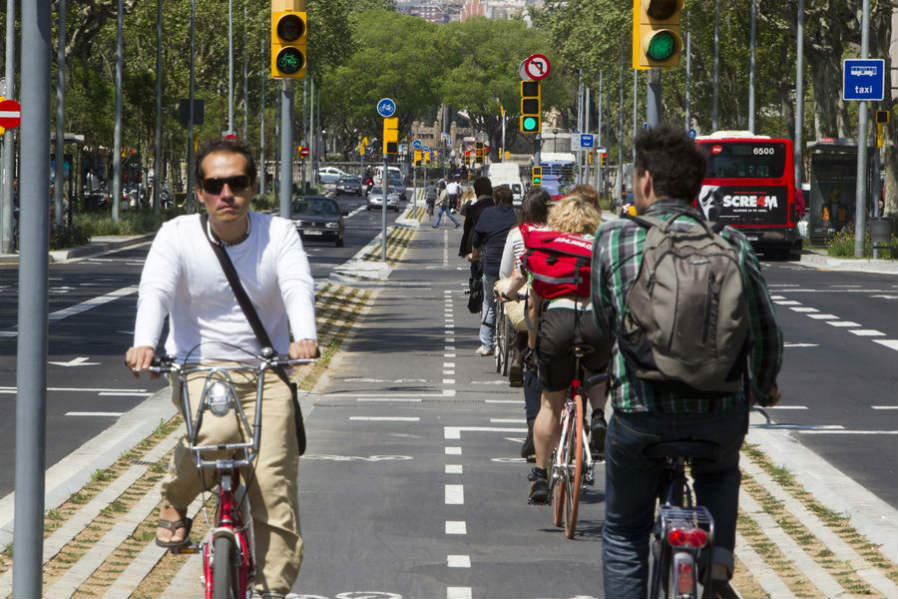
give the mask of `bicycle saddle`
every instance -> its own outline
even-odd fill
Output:
[[[647,457],[654,459],[658,459],[667,458],[674,459],[682,457],[694,460],[706,460],[713,461],[717,459],[719,455],[719,446],[715,443],[706,441],[684,440],[657,443],[646,447],[643,453]]]

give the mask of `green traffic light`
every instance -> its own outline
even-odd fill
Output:
[[[651,37],[646,54],[649,59],[656,61],[663,61],[672,57],[676,51],[677,47],[677,41],[674,35],[670,31],[662,30]]]
[[[289,75],[297,74],[303,67],[305,62],[305,58],[300,50],[289,46],[282,49],[277,56],[277,67],[280,72]]]
[[[537,119],[533,117],[525,117],[523,120],[523,127],[525,131],[535,131],[537,127]]]

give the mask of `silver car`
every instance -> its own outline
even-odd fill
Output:
[[[381,208],[383,204],[383,188],[375,186],[369,192],[367,198],[367,209],[371,210],[375,208]],[[398,192],[389,189],[386,204],[388,209],[392,209],[399,213],[400,196]]]

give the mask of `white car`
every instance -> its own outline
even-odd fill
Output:
[[[367,210],[371,210],[377,208],[382,208],[383,204],[383,191],[381,187],[372,187],[367,198]],[[388,209],[394,210],[398,213],[400,209],[400,197],[399,193],[392,190],[388,190],[387,200],[386,205]]]
[[[322,167],[318,169],[318,180],[323,184],[335,184],[343,177],[349,176],[347,173],[336,167]]]

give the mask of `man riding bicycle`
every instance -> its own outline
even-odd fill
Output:
[[[724,584],[733,574],[736,521],[740,480],[739,453],[747,428],[748,400],[770,406],[780,400],[776,382],[782,359],[782,336],[757,258],[745,236],[730,227],[719,229],[723,241],[710,235],[711,226],[700,226],[703,216],[691,207],[705,172],[705,159],[685,132],[665,125],[643,132],[637,137],[634,171],[634,204],[639,216],[605,223],[598,231],[593,251],[591,292],[595,322],[603,333],[617,337],[611,355],[610,385],[614,414],[609,424],[605,446],[606,492],[606,518],[603,531],[604,591],[609,598],[641,598],[646,596],[648,544],[663,465],[647,457],[643,451],[652,444],[683,439],[715,443],[719,449],[716,459],[693,463],[692,473],[698,502],[710,510],[715,524],[715,546],[711,559],[714,584]],[[701,389],[678,380],[664,379],[648,374],[643,365],[655,346],[630,347],[631,339],[621,331],[632,331],[634,309],[639,309],[632,301],[647,253],[658,247],[647,243],[648,234],[654,232],[652,243],[659,238],[657,232],[672,219],[664,234],[688,229],[692,239],[707,237],[735,254],[739,274],[732,280],[742,286],[743,311],[725,317],[746,321],[748,346],[740,344],[728,376],[733,385],[728,391]],[[675,331],[669,341],[700,346],[709,335],[708,324]],[[657,318],[677,322],[673,309],[657,313]],[[708,311],[691,311],[705,315],[705,323],[716,323]],[[743,377],[747,377],[751,398],[745,397]],[[665,262],[654,263],[661,270]]]
[[[209,241],[224,247],[278,354],[287,354],[293,359],[313,358],[317,352],[314,306],[314,285],[306,255],[292,221],[250,211],[250,200],[255,193],[256,167],[250,150],[238,141],[219,140],[206,144],[196,158],[197,196],[206,209],[208,222],[197,215],[181,216],[165,223],[154,239],[141,276],[133,347],[126,352],[126,365],[137,375],[151,365],[166,316],[169,320],[169,332],[164,351],[181,362],[238,362],[262,351],[250,323],[240,307]],[[255,577],[256,591],[264,597],[281,597],[288,593],[299,573],[303,545],[299,530],[298,499],[298,453],[291,389],[271,370],[264,381],[264,405],[261,442],[253,471],[245,476],[251,503],[256,554],[261,562]],[[156,541],[162,547],[179,548],[189,544],[190,521],[185,510],[195,497],[214,483],[198,471],[186,437],[176,447],[162,490],[163,499]],[[239,440],[240,430],[235,418],[205,417],[197,440],[200,445],[214,445]],[[251,422],[256,398],[256,381],[250,378],[234,380],[234,388]],[[187,383],[193,411],[201,396],[205,378],[199,373]],[[180,390],[173,384],[173,401],[179,406]]]

